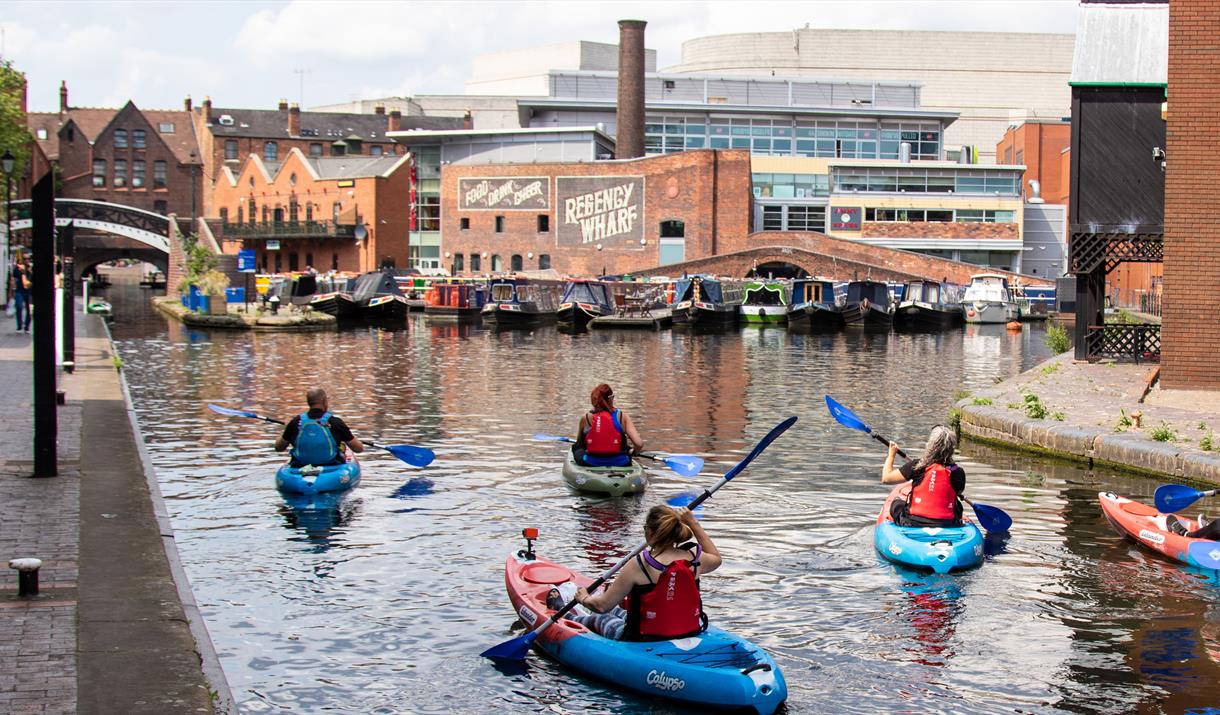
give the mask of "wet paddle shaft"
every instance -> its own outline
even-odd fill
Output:
[[[572,599],[539,626],[527,634],[493,647],[480,654],[484,657],[500,660],[519,660],[523,659],[538,636],[577,605],[576,599]],[[770,444],[797,421],[797,417],[792,416],[780,423],[758,442],[750,453],[741,461],[726,473],[722,479],[691,502],[687,508],[692,511],[735,477]],[[587,591],[592,592],[601,586],[647,547],[646,541],[634,549],[587,587]]]

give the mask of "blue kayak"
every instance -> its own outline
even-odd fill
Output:
[[[934,571],[941,574],[978,567],[984,560],[984,540],[981,532],[974,524],[967,521],[960,527],[909,527],[899,526],[894,523],[890,514],[891,503],[896,499],[906,500],[912,486],[909,481],[897,486],[886,501],[877,520],[874,539],[876,549],[881,556],[892,562],[914,568]]]
[[[361,476],[361,469],[358,461],[350,455],[347,461],[338,465],[294,467],[289,464],[281,465],[276,474],[276,487],[285,493],[308,494],[345,490],[357,486]]]
[[[636,642],[607,639],[566,618],[552,625],[537,638],[535,645],[560,663],[584,674],[647,696],[665,698],[701,708],[748,710],[763,715],[771,715],[787,697],[786,683],[777,664],[763,649],[738,636],[712,626],[698,636],[662,641]],[[548,560],[511,555],[506,562],[505,583],[515,610],[527,627],[537,626],[553,613],[544,603],[550,587],[570,581],[586,587],[592,580]]]

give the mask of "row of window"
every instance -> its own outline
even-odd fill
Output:
[[[265,162],[275,162],[279,161],[278,143],[274,141],[266,141],[263,145],[262,157]],[[239,142],[235,139],[226,139],[224,146],[224,160],[239,160]],[[359,144],[353,141],[354,146],[352,146],[350,152],[348,147],[343,145],[331,145],[331,156],[343,156],[349,154],[360,154]],[[308,149],[308,156],[318,158],[323,156],[324,147],[323,143],[310,143]],[[384,155],[384,146],[374,145],[369,148],[369,155],[375,157]]]
[[[865,208],[865,221],[884,222],[968,222],[1011,223],[1015,221],[1015,211],[1009,210],[959,209],[905,209],[883,208]]]
[[[548,214],[536,214],[536,225],[538,233],[546,233],[550,231],[549,222],[550,218]],[[506,225],[506,217],[502,215],[496,215],[494,222],[494,233],[504,233]],[[460,230],[465,231],[470,229],[470,217],[459,217],[459,224]]]
[[[134,129],[130,131],[130,148],[142,149],[146,148],[146,132],[142,129]],[[115,129],[113,135],[113,144],[115,148],[129,148],[129,132],[125,129]]]
[[[832,167],[831,184],[835,193],[858,191],[904,193],[998,194],[1005,196],[1020,196],[1020,174],[1013,172],[945,169],[860,167],[842,168]]]
[[[650,116],[645,126],[645,153],[668,153],[701,148],[750,150],[753,154],[837,158],[898,159],[900,143],[910,143],[912,159],[939,160],[941,151],[941,128],[938,124],[915,123],[891,123],[827,120],[759,119],[714,117]]]
[[[809,198],[817,196],[826,196],[829,192],[829,177],[824,174],[790,174],[768,173],[754,173],[752,177],[754,194],[756,198],[764,197],[785,198]]]
[[[113,167],[112,185],[117,188],[124,188],[128,186],[128,161],[124,159],[114,159]],[[142,160],[132,160],[131,165],[130,184],[131,188],[146,188],[146,162]],[[108,176],[108,162],[104,159],[93,160],[92,185],[99,188],[107,186]],[[162,189],[167,188],[167,166],[165,161],[157,160],[153,162],[153,188]]]
[[[482,256],[477,253],[470,253],[469,258],[470,271],[475,273],[482,272]],[[513,254],[510,258],[510,271],[517,272],[524,270],[524,258],[519,254]],[[504,271],[503,261],[500,255],[494,253],[490,258],[490,271],[494,273]],[[464,254],[458,253],[453,255],[453,264],[452,273],[465,272]],[[546,270],[551,268],[551,258],[549,254],[539,254],[538,259],[538,270]]]
[[[281,206],[272,206],[265,204],[261,207],[261,218],[263,223],[282,223],[286,220],[290,223],[296,223],[301,220],[300,203],[293,197],[288,204],[287,211]],[[250,198],[245,205],[239,204],[236,210],[236,224],[246,223],[247,214],[242,210],[248,208],[248,221],[252,226],[258,223],[259,207],[255,199]],[[314,204],[310,202],[305,202],[304,222],[314,222]],[[332,221],[338,225],[342,207],[341,202],[335,201],[332,206]],[[218,212],[223,223],[229,223],[229,211],[227,207],[221,207]],[[359,225],[363,223],[361,214],[356,214],[353,225]]]
[[[260,258],[263,273],[268,273],[268,256],[273,255],[274,272],[279,273],[283,271],[283,259],[280,251],[265,251]],[[287,271],[294,272],[300,270],[299,254],[295,252],[287,252]],[[319,268],[313,265],[314,256],[312,252],[306,252],[304,264],[306,268]],[[339,270],[339,266],[337,253],[332,253],[330,270]]]
[[[775,206],[764,206],[762,207],[763,223],[763,231],[802,231],[825,232],[826,206],[779,205]]]

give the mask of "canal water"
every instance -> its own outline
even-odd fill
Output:
[[[576,676],[534,654],[522,672],[501,673],[478,652],[511,636],[514,615],[503,587],[503,562],[526,526],[541,528],[540,555],[598,573],[639,542],[646,509],[688,489],[710,485],[774,425],[791,414],[801,420],[702,509],[702,521],[726,558],[724,567],[703,581],[711,621],[765,646],[779,662],[790,686],[789,712],[1179,713],[1220,703],[1220,586],[1214,577],[1169,563],[1118,538],[1100,515],[1096,493],[1107,489],[1148,500],[1157,483],[967,444],[959,452],[974,499],[1002,507],[1016,520],[1007,547],[978,570],[950,577],[904,572],[879,559],[872,546],[872,524],[888,490],[878,483],[883,448],[828,416],[822,396],[831,395],[915,452],[931,426],[943,420],[959,391],[977,390],[1048,358],[1042,326],[975,326],[939,334],[792,334],[771,328],[702,335],[674,331],[565,335],[552,328],[506,333],[412,318],[406,331],[364,328],[317,334],[244,334],[188,330],[157,315],[134,286],[115,286],[114,336],[174,526],[179,549],[235,697],[248,713],[354,713],[681,712]],[[333,408],[363,437],[432,447],[438,459],[426,470],[409,467],[384,454],[367,453],[359,489],[335,502],[300,503],[273,488],[275,430],[263,423],[222,418],[204,407],[213,402],[286,418],[302,409],[304,391],[318,384],[331,392]],[[561,445],[530,440],[534,433],[572,434],[594,384],[608,380],[652,448],[705,456],[705,476],[689,479],[658,470],[648,492],[639,498],[597,499],[569,492],[560,480]]]

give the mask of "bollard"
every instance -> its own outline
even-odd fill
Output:
[[[38,581],[38,571],[42,564],[41,560],[36,558],[19,558],[10,560],[9,567],[19,571],[18,596],[36,596],[39,590]]]
[[[73,374],[75,365],[74,361],[64,361],[62,364],[62,368],[67,374]]]
[[[66,404],[66,395],[65,391],[61,390],[57,390],[56,395],[56,404],[62,406]]]

